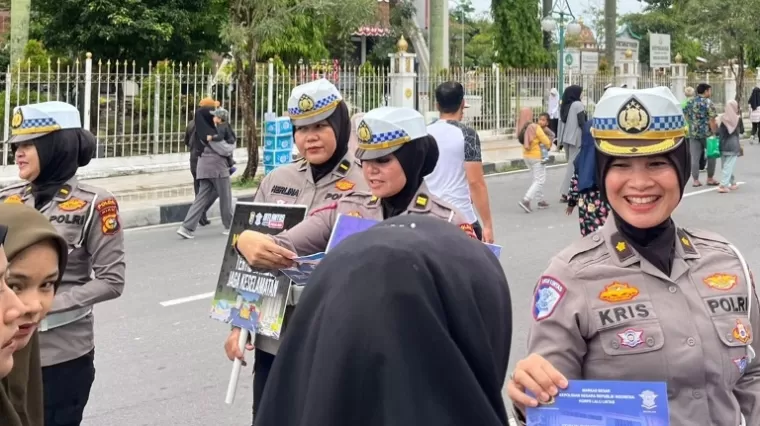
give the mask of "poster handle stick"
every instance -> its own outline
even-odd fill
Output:
[[[235,359],[233,363],[230,379],[228,385],[225,401],[226,404],[231,405],[234,401],[240,372],[242,365],[242,361],[239,359]],[[249,335],[249,331],[245,329],[241,329],[241,330],[238,342],[238,346],[241,352],[245,354],[245,348]]]

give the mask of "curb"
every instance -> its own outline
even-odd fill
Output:
[[[120,211],[122,229],[131,229],[170,224],[182,222],[187,214],[192,203],[192,201],[178,203],[166,204]],[[486,175],[502,173],[506,169],[513,173],[527,172],[526,164],[521,158],[506,161],[482,163]],[[233,196],[233,204],[238,201],[251,202],[256,191],[251,188],[250,193],[243,191],[237,197]],[[220,218],[218,199],[208,211],[209,218]],[[547,165],[560,165],[565,163],[557,160],[555,156],[551,155]]]

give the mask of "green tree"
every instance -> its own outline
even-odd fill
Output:
[[[689,25],[688,30],[690,35],[702,41],[704,45],[715,45],[720,46],[717,56],[725,66],[734,61],[738,66],[736,77],[737,82],[736,99],[741,106],[744,83],[744,68],[747,58],[747,48],[757,43],[758,29],[756,14],[760,7],[760,0],[745,0],[731,4],[731,7],[726,7],[726,3],[718,0],[691,0],[683,6],[684,16]]]
[[[655,9],[643,13],[627,15],[621,18],[621,22],[628,25],[635,34],[645,34],[640,42],[639,53],[639,62],[649,64],[649,38],[648,33],[671,34],[671,50],[673,54],[680,53],[685,63],[692,67],[696,65],[696,58],[703,55],[700,42],[689,36],[689,26],[687,22],[678,18],[679,12],[672,9]]]
[[[493,0],[491,6],[496,32],[495,45],[499,53],[497,60],[504,66],[519,68],[527,68],[539,66],[545,63],[548,54],[542,47],[542,37],[540,23],[540,15],[538,2],[531,0]]]
[[[223,51],[227,49],[221,42],[219,32],[226,19],[227,0],[35,0],[33,11],[35,20],[32,36],[42,41],[47,48],[63,53],[76,54],[88,51],[98,58],[137,60],[140,64],[169,58],[179,61],[194,61],[203,56],[207,50]]]
[[[324,19],[328,16],[340,22],[350,30],[369,22],[377,15],[377,0],[229,0],[229,19],[222,31],[222,37],[232,48],[237,79],[242,99],[254,99],[254,85],[259,68],[255,65],[265,41],[277,38],[296,25],[300,15],[308,14],[315,19]],[[248,124],[245,129],[244,139],[248,146],[248,163],[243,174],[243,179],[251,179],[255,176],[258,166],[258,139],[257,135],[258,121],[252,102],[242,102],[242,111],[244,119]]]
[[[10,42],[10,53],[11,61],[15,62],[23,56],[23,50],[29,39],[30,12],[31,8],[31,0],[11,0],[11,19]]]
[[[414,29],[415,24],[413,20],[416,10],[412,2],[397,2],[390,10],[389,22],[391,31],[388,36],[377,39],[370,52],[367,59],[373,66],[387,66],[389,62],[389,54],[396,52],[397,48],[396,44],[402,35],[408,40],[412,40],[411,33]],[[410,42],[410,48],[414,47]],[[368,70],[363,71],[366,74]]]

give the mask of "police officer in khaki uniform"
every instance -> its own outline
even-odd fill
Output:
[[[244,231],[237,242],[237,249],[253,267],[277,269],[291,266],[293,257],[325,251],[334,225],[339,214],[343,214],[372,219],[381,220],[403,214],[415,214],[435,216],[459,226],[476,239],[471,225],[452,206],[437,198],[429,192],[422,179],[434,170],[438,157],[438,149],[435,140],[428,135],[424,119],[420,113],[410,108],[382,107],[368,112],[357,127],[358,145],[356,158],[362,161],[362,171],[372,193],[352,192],[342,199],[315,210],[305,221],[274,237],[253,231]]]
[[[738,426],[745,417],[747,425],[760,425],[760,366],[753,359],[759,346],[754,334],[760,327],[760,306],[748,268],[741,254],[725,238],[708,231],[677,227],[670,216],[679,204],[689,178],[690,160],[688,146],[684,141],[684,119],[678,102],[666,87],[639,90],[610,87],[597,104],[593,121],[597,152],[597,180],[612,208],[614,220],[559,253],[539,280],[534,293],[532,311],[534,319],[528,339],[529,357],[518,362],[507,386],[509,396],[518,408],[517,417],[522,419],[521,407],[539,402],[523,393],[528,388],[544,403],[567,385],[566,379],[658,381],[667,382],[671,425]]]
[[[367,189],[361,171],[361,166],[348,149],[351,127],[348,109],[338,89],[325,78],[294,87],[288,102],[288,110],[294,129],[294,139],[302,158],[293,163],[277,168],[262,180],[253,202],[307,205],[313,209],[341,198],[352,191]],[[254,418],[270,370],[281,341],[257,334],[255,344],[253,403]],[[225,343],[225,350],[230,360],[244,357],[238,346],[240,328],[234,327]],[[290,318],[295,305],[289,305],[286,311],[284,327]]]
[[[80,183],[75,176],[78,168],[87,165],[95,154],[96,140],[90,132],[82,129],[78,109],[62,102],[47,102],[18,107],[13,111],[10,142],[19,171],[19,176],[24,182],[0,190],[0,203],[22,203],[32,206],[46,216],[69,244],[68,263],[49,315],[39,325],[44,388],[45,426],[75,426],[80,424],[95,375],[94,360],[93,305],[121,296],[125,281],[124,239],[120,224],[118,203],[107,190]]]

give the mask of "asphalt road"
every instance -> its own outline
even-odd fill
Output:
[[[217,219],[212,226],[198,231],[195,240],[181,240],[174,232],[175,226],[127,231],[128,282],[122,298],[96,307],[96,379],[84,422],[85,426],[204,426],[213,425],[250,426],[251,400],[251,366],[245,368],[241,374],[236,402],[230,406],[223,404],[231,366],[221,347],[230,327],[209,318],[210,298],[202,294],[214,290],[225,240]],[[514,334],[510,361],[512,365],[524,355],[526,332],[531,322],[530,303],[533,286],[552,256],[580,235],[576,216],[564,216],[564,205],[557,203],[561,178],[565,168],[561,166],[550,169],[546,188],[551,208],[528,215],[516,204],[530,183],[529,174],[512,173],[488,178],[497,242],[503,246],[501,261],[510,283],[514,308]],[[680,225],[709,229],[724,235],[740,249],[751,264],[760,265],[760,167],[760,145],[747,145],[737,167],[737,180],[745,182],[736,193],[720,194],[704,187],[685,198],[674,216]]]

